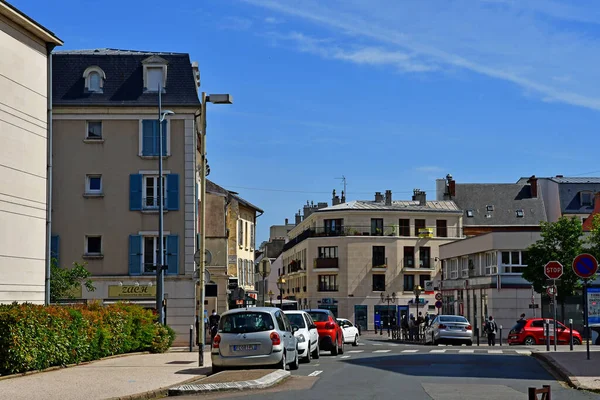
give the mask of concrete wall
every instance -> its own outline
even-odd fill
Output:
[[[9,303],[14,301],[40,304],[44,303],[46,243],[47,127],[47,53],[45,43],[4,17],[0,15],[0,95],[0,278],[0,303]]]

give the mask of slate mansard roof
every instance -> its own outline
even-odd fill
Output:
[[[460,214],[462,212],[453,201],[446,200],[434,201],[426,201],[426,205],[420,205],[418,201],[405,200],[393,201],[391,205],[386,205],[385,202],[381,202],[361,200],[348,201],[349,202],[323,208],[316,211],[317,212],[336,211],[352,211],[356,210],[367,211],[404,211],[425,212],[448,213]]]
[[[53,104],[65,106],[157,106],[157,92],[144,93],[143,72],[143,66],[142,61],[153,56],[161,57],[167,61],[167,78],[165,91],[162,95],[163,106],[200,106],[195,78],[189,55],[185,53],[151,52],[109,49],[58,51],[52,55]],[[103,70],[106,76],[102,93],[89,93],[85,91],[85,80],[83,76],[84,71],[90,66],[98,66]]]

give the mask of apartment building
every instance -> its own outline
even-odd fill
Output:
[[[3,0],[0,4],[0,46],[1,50],[0,75],[0,274],[0,303],[24,302],[45,304],[45,282],[49,253],[46,221],[48,206],[48,153],[51,134],[48,123],[53,109],[49,101],[52,82],[48,79],[53,48],[64,44],[56,35]]]
[[[57,52],[53,58],[53,158],[52,217],[53,253],[63,268],[75,262],[86,262],[96,288],[94,292],[81,291],[80,299],[99,299],[105,304],[124,299],[155,308],[156,268],[159,263],[158,200],[162,194],[164,207],[164,243],[166,264],[165,295],[167,302],[167,323],[176,330],[180,341],[186,342],[189,326],[195,322],[195,300],[194,261],[197,213],[197,191],[196,154],[198,133],[196,121],[201,109],[198,96],[199,76],[196,62],[192,64],[188,54],[104,49]],[[162,122],[163,154],[159,153],[158,92],[161,87],[162,107],[173,112]],[[159,189],[158,159],[163,156],[163,194]]]
[[[389,189],[384,195],[378,191],[372,201],[358,200],[346,202],[343,193],[341,199],[334,194],[332,206],[322,203],[307,205],[303,216],[296,215],[297,225],[289,232],[289,240],[283,248],[283,265],[278,273],[286,280],[283,298],[297,301],[301,308],[327,308],[340,317],[349,318],[364,329],[373,329],[375,325],[392,317],[398,318],[408,312],[436,312],[433,288],[428,284],[435,279],[440,280],[439,246],[462,238],[463,213],[452,200],[427,200],[425,191],[415,190],[412,200],[397,201],[392,199],[392,193]],[[432,289],[422,293],[417,304],[413,290],[418,286]],[[389,304],[386,299],[393,294],[395,300]]]

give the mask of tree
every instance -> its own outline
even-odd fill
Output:
[[[600,261],[600,215],[596,214],[598,215],[593,216],[592,228],[587,240],[589,247],[587,252],[593,255],[596,259]]]
[[[528,281],[532,283],[535,291],[539,293],[544,293],[549,281],[544,272],[544,265],[550,261],[559,261],[563,266],[563,275],[557,283],[558,295],[557,300],[563,305],[566,298],[573,295],[576,289],[581,286],[580,280],[572,270],[572,263],[575,257],[582,252],[582,248],[584,243],[582,225],[580,219],[568,217],[561,217],[556,223],[541,222],[541,239],[527,248],[527,266],[522,275]]]
[[[62,299],[73,299],[74,297],[73,293],[82,283],[88,291],[95,291],[95,286],[90,278],[91,274],[86,268],[86,263],[80,263],[74,262],[72,269],[62,268],[58,265],[56,258],[52,258],[51,263],[50,288],[50,301],[54,303]]]

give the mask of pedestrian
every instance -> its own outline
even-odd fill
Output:
[[[497,326],[492,316],[489,316],[489,319],[485,327],[488,338],[488,345],[491,346],[495,346],[495,337],[497,330]]]
[[[520,319],[516,321],[518,322],[516,323],[520,323],[525,322],[526,318],[525,320],[525,313],[523,313],[520,315]]]
[[[211,340],[211,345],[213,341],[213,340],[217,333],[220,320],[220,316],[217,314],[216,310],[212,309],[212,314],[209,318],[209,324]]]
[[[416,321],[414,315],[411,313],[410,315],[408,324],[409,328],[409,340],[411,341],[415,340],[415,333]]]

